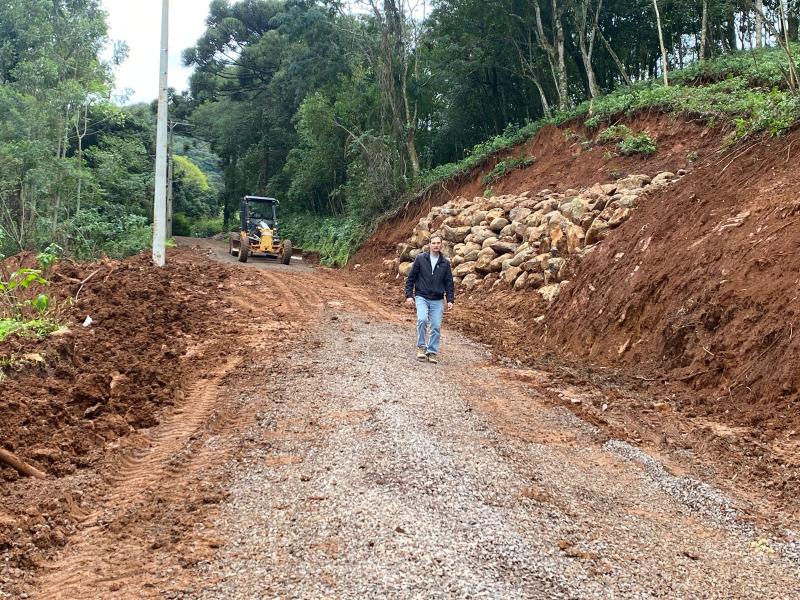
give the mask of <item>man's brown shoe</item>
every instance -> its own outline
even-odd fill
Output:
[[[417,352],[417,356],[418,360],[423,361],[426,359],[426,349],[423,347],[418,347]]]
[[[438,363],[438,359],[436,354],[430,353],[428,354],[427,355],[427,359],[429,363],[437,364]]]

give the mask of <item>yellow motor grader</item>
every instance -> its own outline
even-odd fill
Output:
[[[278,221],[277,208],[280,202],[273,198],[254,196],[245,196],[240,205],[240,232],[231,234],[229,251],[232,256],[237,256],[240,262],[246,262],[250,256],[260,256],[279,259],[282,264],[289,265],[294,248],[290,239],[281,240],[278,231]]]

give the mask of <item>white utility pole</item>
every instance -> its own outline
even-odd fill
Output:
[[[167,167],[168,119],[167,86],[168,82],[168,42],[169,0],[162,0],[162,20],[159,88],[156,149],[156,168],[153,221],[153,261],[156,266],[163,267],[165,263],[166,223]]]

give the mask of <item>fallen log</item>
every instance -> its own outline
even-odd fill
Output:
[[[20,474],[31,477],[42,479],[47,478],[45,473],[26,463],[10,452],[0,448],[0,462],[4,463],[18,471]]]

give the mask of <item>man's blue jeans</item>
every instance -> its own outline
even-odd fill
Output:
[[[438,300],[429,300],[417,295],[415,297],[417,316],[417,346],[426,348],[427,353],[438,354],[440,342],[440,329],[443,317],[444,309],[444,299]],[[430,323],[430,337],[427,342],[428,333],[428,327]]]

